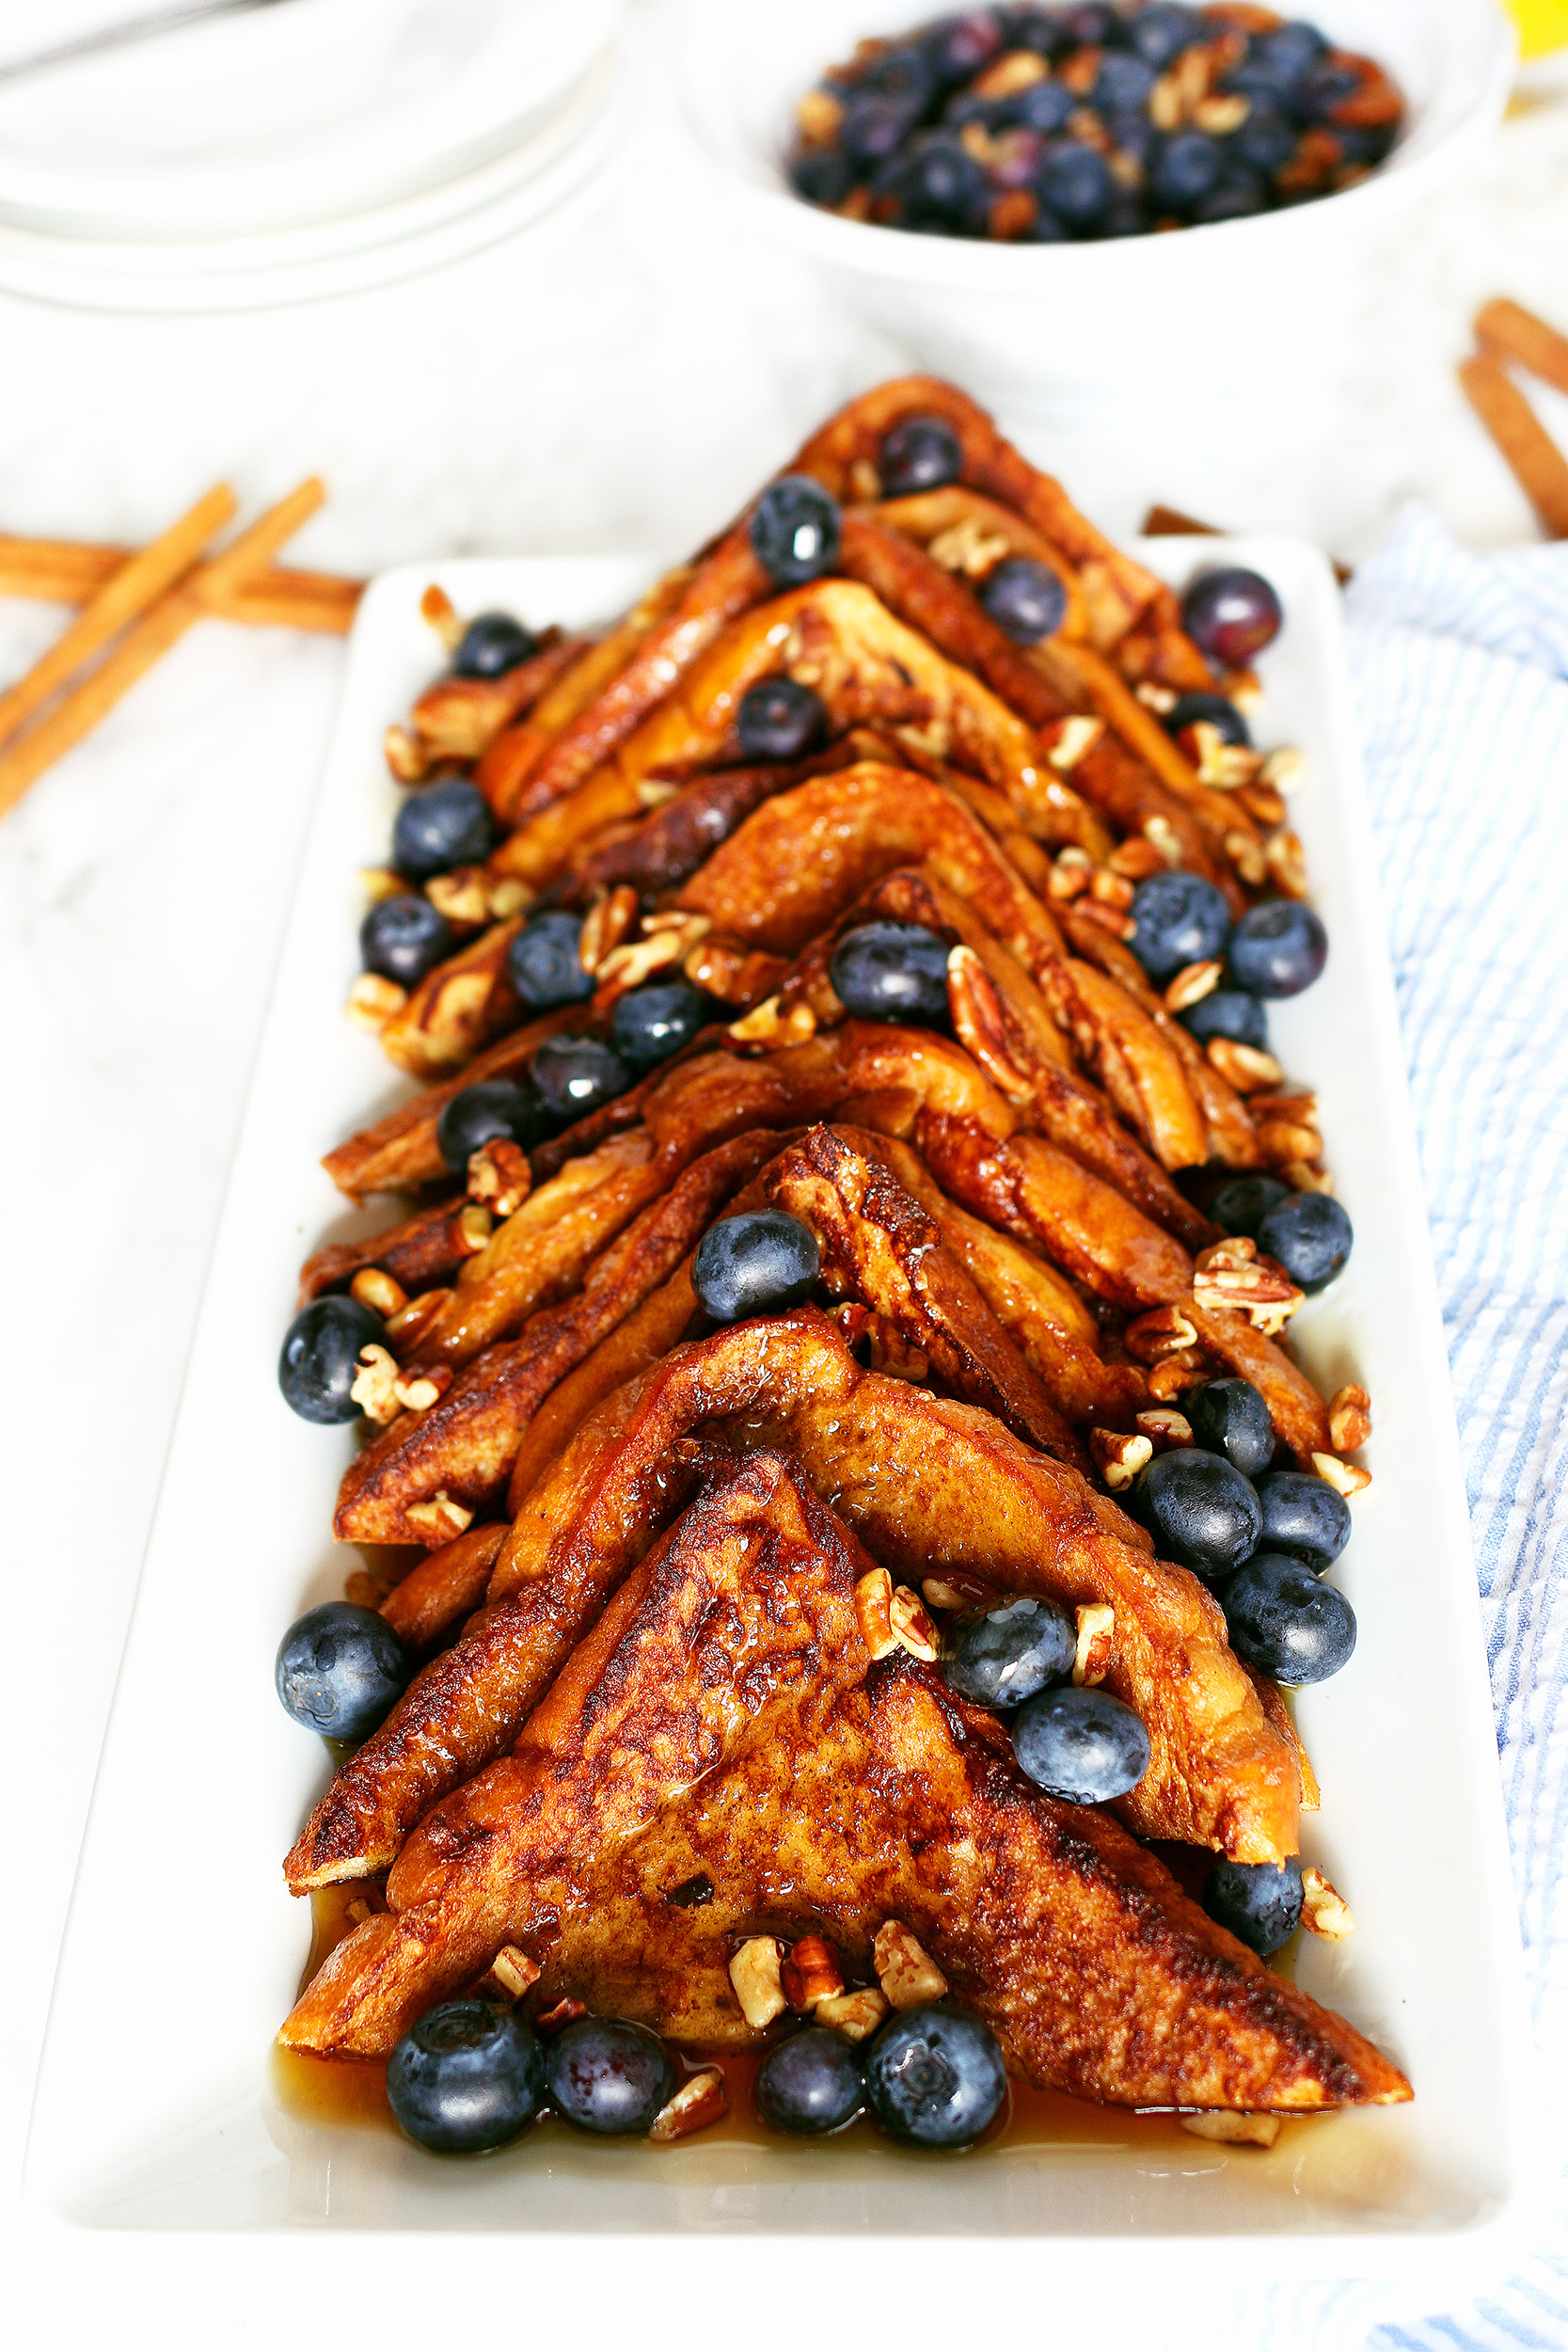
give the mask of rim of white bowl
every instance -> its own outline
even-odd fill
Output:
[[[731,0],[686,0],[676,30],[675,78],[684,120],[709,165],[762,222],[821,262],[862,274],[1016,296],[1045,279],[1141,274],[1157,246],[1162,266],[1194,266],[1220,249],[1241,260],[1267,244],[1368,226],[1447,179],[1502,117],[1518,65],[1516,29],[1493,0],[1449,0],[1449,40],[1464,53],[1459,65],[1451,64],[1433,108],[1441,126],[1424,145],[1418,119],[1409,142],[1355,187],[1275,213],[1183,229],[1179,235],[1027,246],[950,238],[846,219],[798,196],[783,175],[782,149],[770,153],[748,140],[743,151],[722,102],[723,29],[745,18]]]

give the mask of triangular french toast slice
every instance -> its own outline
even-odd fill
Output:
[[[590,1875],[672,1803],[792,1723],[815,1735],[841,1692],[863,1679],[869,1661],[855,1605],[854,1587],[870,1564],[798,1473],[779,1457],[764,1454],[721,1473],[600,1614],[531,1718],[516,1749],[442,1804],[404,1850],[388,1883],[388,1912],[369,1917],[330,1955],[282,2029],[287,2045],[319,2051],[384,2053],[417,2014],[478,1974],[502,1941],[542,1932],[577,1900]]]
[[[1001,1722],[959,1701],[936,1671],[898,1653],[874,1666],[863,1689],[847,1692],[815,1742],[790,1730],[671,1808],[590,1883],[584,1899],[539,1951],[538,2007],[571,1994],[602,2012],[643,2018],[680,2039],[706,2048],[754,2043],[729,1979],[727,1962],[745,1937],[823,1932],[863,1979],[873,1980],[872,1943],[886,1920],[901,1921],[941,1968],[957,1998],[993,2026],[1014,2075],[1034,2085],[1127,2106],[1291,2110],[1409,2099],[1405,2077],[1351,2026],[1268,1969],[1184,1894],[1167,1869],[1102,1811],[1057,1804],[1022,1778]]]

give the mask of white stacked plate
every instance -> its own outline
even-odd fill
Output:
[[[48,301],[139,312],[253,309],[330,296],[413,276],[504,239],[554,210],[588,182],[624,135],[628,99],[620,0],[287,0],[0,84],[0,287]],[[45,13],[0,6],[0,63],[50,42],[132,16],[130,0],[59,0]]]

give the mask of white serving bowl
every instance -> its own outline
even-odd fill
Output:
[[[1124,448],[1207,432],[1216,453],[1240,438],[1282,441],[1289,422],[1311,417],[1346,359],[1361,262],[1391,217],[1451,177],[1500,119],[1514,65],[1514,36],[1494,0],[1302,0],[1300,10],[1339,44],[1375,56],[1391,70],[1408,98],[1407,126],[1389,162],[1358,187],[1286,212],[1172,233],[1096,244],[1015,246],[934,237],[845,220],[796,198],[784,174],[795,103],[829,65],[848,56],[860,37],[900,30],[933,13],[918,0],[795,0],[787,11],[736,5],[736,0],[688,0],[679,30],[678,71],[686,117],[732,203],[745,205],[760,238],[792,248],[823,274],[840,298],[894,340],[911,363],[954,377],[1014,423],[1070,437],[1116,434]]]

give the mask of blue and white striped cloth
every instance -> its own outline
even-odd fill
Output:
[[[1461,549],[1429,513],[1413,507],[1346,594],[1351,660],[1465,1471],[1540,2073],[1551,2114],[1568,2121],[1568,1888],[1558,1894],[1568,1848],[1568,545],[1479,557]],[[1277,2286],[1234,2308],[1235,2345],[1275,2352],[1500,2352],[1501,2347],[1568,2347],[1568,2175],[1559,2180],[1537,2243],[1513,2274],[1460,2309],[1397,2320],[1385,2288]]]

